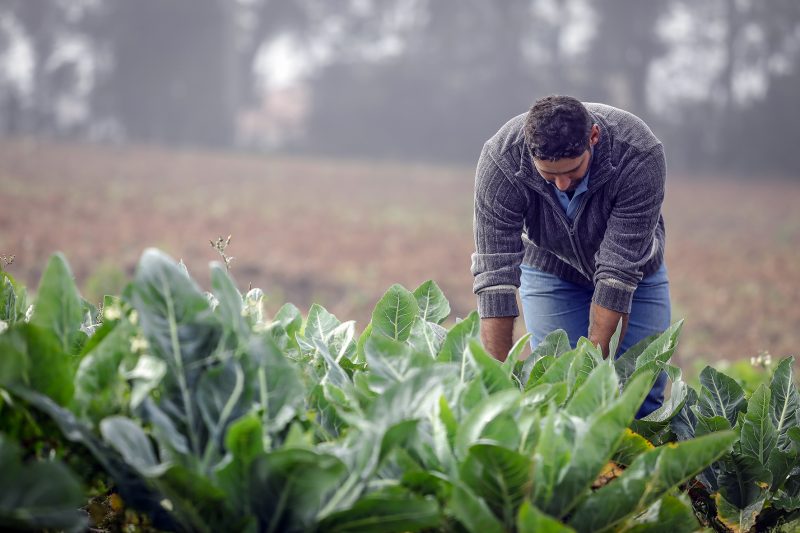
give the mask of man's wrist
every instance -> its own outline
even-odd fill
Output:
[[[514,316],[507,316],[505,317],[496,317],[482,318],[480,324],[481,339],[484,346],[489,353],[496,359],[504,362],[512,346],[513,340]]]

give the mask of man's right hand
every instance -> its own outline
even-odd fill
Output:
[[[486,318],[481,319],[480,327],[481,339],[484,346],[493,357],[501,361],[505,360],[513,344],[513,329],[515,316],[504,317]]]

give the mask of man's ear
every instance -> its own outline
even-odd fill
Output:
[[[589,141],[591,146],[592,146],[596,145],[599,141],[600,137],[600,129],[598,125],[597,124],[593,124],[590,134],[590,138]]]

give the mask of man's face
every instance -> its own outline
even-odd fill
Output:
[[[591,157],[590,150],[586,149],[582,155],[574,158],[564,158],[554,161],[542,160],[534,158],[534,165],[541,176],[547,181],[554,184],[561,192],[574,191],[579,185],[584,178],[589,168]]]
[[[589,146],[581,155],[574,158],[564,158],[552,161],[533,158],[533,163],[536,169],[543,178],[547,181],[554,184],[559,190],[565,192],[574,191],[587,174],[591,160],[591,152],[590,148],[596,145],[599,140],[600,134],[599,126],[596,124],[592,126],[589,141]]]

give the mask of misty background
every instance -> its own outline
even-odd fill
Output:
[[[555,92],[621,107],[643,117],[666,145],[671,172],[747,176],[751,173],[797,178],[800,171],[795,130],[800,120],[800,3],[796,0],[668,0],[648,2],[637,0],[55,0],[0,0],[0,133],[4,136],[192,147],[231,148],[255,151],[475,164],[481,145],[509,118],[527,110],[536,98]]]

